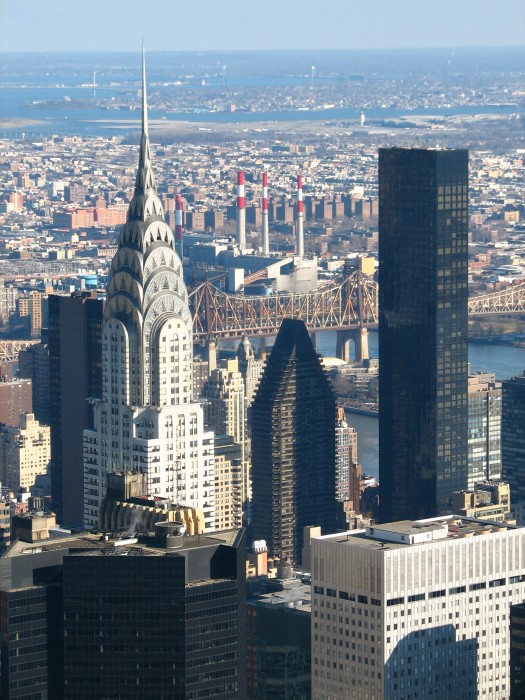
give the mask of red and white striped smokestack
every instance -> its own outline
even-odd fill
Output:
[[[238,171],[237,178],[237,213],[236,211],[237,218],[237,242],[241,251],[245,251],[246,246],[245,211],[245,197],[244,186],[245,180],[244,175],[244,171]]]
[[[176,250],[182,262],[183,252],[183,208],[182,197],[179,193],[176,197],[175,224],[175,234]]]
[[[297,257],[303,258],[304,254],[304,244],[303,221],[303,200],[302,179],[302,175],[297,175],[297,201],[296,224],[296,253]]]
[[[267,174],[265,171],[262,176],[263,180],[262,195],[262,246],[264,255],[269,255],[269,230],[268,207],[268,179]]]

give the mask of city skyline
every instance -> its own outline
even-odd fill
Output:
[[[135,21],[140,5],[117,0],[111,3],[111,12],[102,0],[93,0],[88,14],[81,5],[76,6],[61,0],[50,0],[32,6],[30,22],[14,0],[4,0],[0,9],[0,52],[49,51],[132,51],[139,45],[143,34],[149,51],[185,51],[285,49],[349,49],[450,48],[466,46],[521,46],[525,44],[522,28],[525,24],[525,6],[517,0],[504,0],[496,4],[487,1],[466,0],[459,5],[451,0],[424,5],[416,0],[403,0],[395,5],[385,0],[379,0],[363,5],[334,0],[328,5],[310,0],[300,3],[269,0],[260,5],[242,3],[238,0],[228,4],[228,13],[222,5],[206,0],[184,5],[163,0],[156,3],[155,14],[162,19],[148,35],[141,22]]]

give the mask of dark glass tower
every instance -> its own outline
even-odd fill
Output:
[[[253,537],[266,540],[271,555],[296,563],[300,562],[304,527],[308,525],[321,525],[324,535],[335,531],[335,398],[325,372],[316,353],[304,323],[298,320],[284,319],[266,366],[253,403],[251,416],[252,440],[252,469]]]
[[[380,510],[382,522],[429,517],[447,511],[453,491],[467,488],[468,405],[467,400],[468,363],[468,152],[464,150],[431,150],[394,148],[379,150],[379,321],[380,389],[379,444],[381,498]]]
[[[84,483],[83,458],[83,430],[92,426],[93,418],[93,409],[86,399],[90,397],[100,397],[102,393],[102,373],[101,369],[102,353],[101,333],[103,313],[103,301],[97,298],[95,293],[76,293],[69,297],[54,295],[49,296],[49,362],[51,449],[51,484],[53,508],[57,514],[58,522],[66,527],[82,527],[83,517]]]
[[[511,489],[511,495],[514,501],[525,500],[525,374],[502,382],[503,395],[502,408],[502,424],[501,431],[503,476],[504,480],[509,482]]]

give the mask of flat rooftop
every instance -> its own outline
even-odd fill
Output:
[[[325,540],[331,540],[343,544],[347,543],[359,547],[375,549],[396,549],[418,545],[430,545],[436,542],[478,536],[487,536],[509,530],[520,529],[510,524],[454,515],[425,519],[426,520],[407,520],[370,526],[363,530],[349,531],[319,538]]]

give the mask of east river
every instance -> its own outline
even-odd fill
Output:
[[[469,359],[471,371],[481,371],[494,372],[500,380],[523,374],[525,370],[525,348],[503,345],[470,343],[469,348]],[[358,456],[364,472],[378,478],[378,421],[376,417],[347,413],[349,424],[356,428],[358,435]],[[335,356],[336,334],[328,331],[316,333],[316,346],[319,353],[324,356]],[[378,357],[378,333],[372,332],[369,337],[369,348],[371,356]]]

